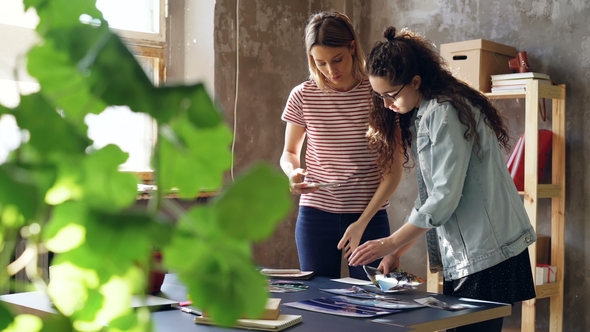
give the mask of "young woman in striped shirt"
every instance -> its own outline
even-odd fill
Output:
[[[342,257],[348,257],[360,243],[388,236],[390,231],[386,210],[389,198],[399,183],[401,177],[403,156],[394,158],[398,165],[392,166],[386,174],[381,174],[376,164],[375,154],[368,150],[368,140],[366,136],[371,99],[371,88],[364,71],[365,56],[360,47],[357,36],[348,17],[336,12],[322,12],[311,16],[305,30],[305,38],[310,75],[310,80],[295,87],[290,94],[282,118],[286,123],[285,143],[280,162],[282,168],[291,181],[291,192],[301,196],[295,234],[301,270],[314,271],[318,275],[340,278]],[[361,267],[349,267],[350,277],[367,279]],[[301,164],[301,150],[306,137],[305,170]],[[338,186],[317,188],[312,185],[316,183],[334,183]],[[370,265],[378,266],[379,259]]]

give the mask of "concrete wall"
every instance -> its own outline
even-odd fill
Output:
[[[590,120],[585,109],[590,102],[590,28],[589,24],[590,4],[580,0],[540,1],[536,0],[468,1],[422,0],[418,1],[350,0],[337,1],[249,0],[218,0],[215,6],[214,37],[215,59],[215,93],[224,110],[227,122],[236,130],[235,169],[236,174],[254,162],[264,160],[277,164],[281,153],[285,126],[280,117],[290,90],[308,76],[302,35],[306,20],[312,12],[325,9],[334,9],[346,12],[354,21],[366,49],[378,39],[386,26],[409,27],[427,36],[436,44],[480,38],[493,40],[528,52],[530,65],[537,71],[548,73],[555,82],[567,84],[567,160],[566,251],[564,331],[587,331],[589,309],[590,256],[586,255],[589,246],[590,232],[587,222],[590,213],[585,204],[590,195],[589,167],[590,147]],[[279,226],[273,238],[255,246],[255,258],[258,264],[275,267],[293,267],[298,265],[293,233],[295,217],[294,213]],[[399,188],[391,198],[392,206],[388,211],[393,229],[402,225],[417,194],[413,170],[405,174]],[[510,133],[514,141],[523,130],[523,100],[502,102],[499,107],[509,121]],[[426,255],[424,241],[420,240],[403,258],[401,266],[412,272],[423,275],[426,271]],[[548,329],[548,299],[538,301],[537,328]],[[549,201],[544,199],[541,203],[539,233],[549,234]],[[519,326],[520,316],[518,305],[504,326]],[[236,62],[236,48],[240,54]]]
[[[235,162],[234,173],[237,177],[240,171],[257,161],[264,160],[277,165],[282,151],[285,126],[280,117],[291,89],[296,85],[307,79],[308,73],[303,37],[303,30],[306,22],[311,13],[332,8],[342,11],[351,11],[354,1],[255,1],[217,0],[215,12],[215,88],[218,101],[223,107],[227,121],[235,130]],[[295,210],[292,215],[281,224],[272,238],[254,247],[256,260],[259,264],[271,267],[299,267],[294,238]],[[294,204],[298,201],[294,196]]]

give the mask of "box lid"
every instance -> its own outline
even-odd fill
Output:
[[[476,40],[471,40],[451,43],[441,44],[441,52],[447,52],[451,53],[474,50],[483,50],[496,53],[512,56],[516,56],[516,48],[514,47],[498,43],[489,40],[483,39],[474,39]]]

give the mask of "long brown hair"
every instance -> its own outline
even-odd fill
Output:
[[[305,30],[305,41],[308,58],[308,64],[310,75],[310,79],[315,81],[319,88],[324,89],[328,89],[326,79],[317,67],[311,55],[311,50],[313,46],[341,47],[351,47],[353,41],[356,41],[356,48],[353,56],[352,74],[354,78],[360,81],[366,79],[366,75],[364,71],[365,61],[365,55],[361,47],[360,42],[350,20],[346,15],[333,11],[326,11],[311,15]]]
[[[438,103],[448,102],[457,109],[460,122],[465,125],[466,129],[463,136],[467,140],[474,139],[478,154],[481,150],[479,134],[476,129],[476,120],[472,109],[478,109],[483,116],[485,122],[495,133],[500,145],[508,151],[510,147],[508,143],[509,139],[503,119],[497,110],[483,94],[457,79],[452,75],[445,61],[436,50],[435,46],[431,42],[408,29],[404,29],[397,35],[395,27],[388,27],[384,32],[385,42],[377,42],[367,57],[366,70],[369,76],[386,78],[392,86],[407,84],[411,82],[414,76],[418,75],[422,78],[419,90],[425,100],[436,99]],[[393,112],[385,108],[381,99],[375,97],[369,117],[369,130],[367,135],[369,139],[369,148],[377,154],[377,163],[382,174],[390,170],[396,144],[394,137],[398,126],[401,131],[401,144],[404,150],[404,167],[408,165],[409,157],[408,150],[411,145],[410,120],[415,110],[402,115]]]

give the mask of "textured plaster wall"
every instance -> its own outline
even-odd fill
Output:
[[[223,107],[226,120],[235,131],[235,149],[234,176],[239,176],[240,171],[261,160],[269,162],[277,166],[283,147],[285,126],[280,117],[291,89],[296,85],[307,79],[308,73],[303,37],[303,30],[310,13],[333,8],[342,11],[352,10],[353,1],[299,1],[217,0],[215,11],[215,88],[218,101]],[[299,267],[294,238],[294,229],[296,208],[292,214],[280,225],[272,238],[255,246],[255,258],[258,264],[273,267]],[[297,206],[297,198],[293,197],[294,206]],[[240,51],[236,59],[236,49]]]
[[[590,23],[590,4],[583,0],[548,1],[544,0],[463,1],[423,0],[412,1],[354,0],[329,1],[245,0],[217,0],[215,5],[214,28],[215,74],[215,93],[229,125],[236,130],[234,174],[238,176],[240,171],[261,159],[278,165],[284,139],[284,125],[280,117],[290,90],[308,76],[302,35],[305,22],[311,13],[322,9],[336,9],[347,13],[353,20],[366,50],[379,38],[385,26],[408,27],[427,36],[438,46],[442,43],[482,38],[510,45],[528,52],[530,65],[537,71],[548,73],[555,82],[567,84],[567,120],[566,251],[564,331],[586,331],[589,326],[590,276],[589,247],[590,230],[587,224],[590,212],[585,205],[590,196],[589,156],[590,117],[586,111],[590,98]],[[295,210],[278,228],[273,237],[255,247],[255,259],[259,264],[274,267],[295,267],[298,263],[294,240]],[[417,194],[414,171],[408,171],[391,199],[392,205],[388,211],[393,229],[399,227],[408,215]],[[509,121],[510,134],[514,141],[524,129],[523,100],[502,102],[498,106]],[[402,260],[402,267],[418,274],[426,273],[426,257],[424,240],[419,240]],[[537,302],[537,328],[547,329],[548,299]],[[539,233],[549,234],[549,201],[541,201]],[[520,314],[518,305],[504,326],[519,326]]]

